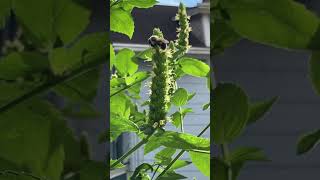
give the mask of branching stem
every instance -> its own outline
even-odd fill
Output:
[[[112,164],[111,163],[110,169],[114,168],[115,167],[124,160],[128,157],[138,149],[142,146],[147,143],[150,137],[151,137],[153,133],[144,138],[137,144],[133,147],[127,152],[118,159],[117,160],[117,161]]]
[[[166,167],[159,175],[156,179],[156,180],[163,176],[171,167],[180,157],[184,154],[185,150],[181,150],[177,156],[169,163]],[[197,137],[198,137],[202,136],[205,132],[210,126],[210,122],[198,135]]]

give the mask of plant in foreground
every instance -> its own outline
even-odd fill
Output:
[[[189,20],[184,5],[180,4],[176,18],[179,22],[177,40],[169,42],[166,41],[160,29],[155,28],[152,35],[149,40],[152,47],[141,53],[135,55],[133,51],[126,49],[120,50],[115,57],[114,63],[116,71],[111,80],[111,140],[115,140],[122,132],[135,132],[143,139],[126,153],[117,160],[111,160],[111,169],[121,167],[121,163],[139,148],[145,145],[145,154],[158,149],[164,147],[161,151],[156,154],[154,164],[143,163],[137,168],[130,179],[141,179],[145,178],[150,179],[149,172],[153,172],[152,179],[158,174],[157,179],[169,176],[176,179],[186,178],[182,175],[175,173],[176,169],[189,165],[192,162],[180,160],[179,159],[184,152],[188,152],[194,164],[207,176],[209,176],[209,166],[204,167],[199,164],[204,163],[208,164],[210,161],[209,157],[210,143],[209,139],[199,137],[209,128],[208,124],[198,136],[184,133],[183,122],[185,116],[192,111],[190,108],[184,108],[196,93],[190,94],[184,89],[178,86],[176,80],[187,74],[198,77],[208,77],[210,69],[208,65],[198,60],[184,56],[190,47],[189,42],[189,34],[191,30],[189,26]],[[139,94],[142,81],[152,76],[151,80],[150,91],[150,99],[141,105],[149,105],[149,111],[140,112],[138,106],[134,104],[131,99],[139,99]],[[152,72],[137,72],[138,67],[134,62],[137,58],[148,59],[153,65]],[[164,130],[167,123],[171,123],[181,130],[181,132],[171,131]],[[174,107],[178,108],[178,111],[170,115],[168,111]],[[176,157],[172,159],[178,149],[182,150]],[[126,68],[121,62],[127,61]],[[121,98],[123,100],[124,104],[119,103]],[[119,110],[119,106],[124,107]]]

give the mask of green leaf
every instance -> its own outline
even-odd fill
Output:
[[[196,94],[196,92],[189,94],[188,95],[188,101],[190,101]]]
[[[181,133],[170,131],[165,131],[165,132],[153,135],[150,139],[149,142],[151,143],[147,143],[145,147],[145,154],[146,154],[157,148],[161,146],[164,146],[170,148],[186,150],[210,150],[210,140],[205,138],[198,137],[190,134],[185,133]]]
[[[159,180],[174,180],[184,179],[188,178],[186,177],[185,176],[172,171],[168,172],[166,174],[159,178]]]
[[[60,121],[60,118],[51,108],[47,103],[37,99],[33,99],[16,106],[15,108],[1,114],[0,119],[0,146],[2,147],[0,150],[0,159],[6,159],[20,167],[24,167],[37,176],[41,176],[45,175],[51,179],[55,180],[59,180],[63,169],[64,156],[63,147],[63,141],[59,138],[55,138],[57,133],[53,128],[56,121]],[[21,117],[25,117],[22,120]]]
[[[123,93],[112,97],[110,100],[110,109],[111,113],[116,114],[114,115],[119,115],[121,117],[125,119],[129,119],[130,113],[130,106],[131,102],[129,98],[124,94]]]
[[[95,179],[97,180],[101,180],[105,179],[107,167],[106,167],[105,163],[101,162],[100,162],[91,161],[87,162],[85,166],[80,170],[80,180],[91,180]]]
[[[70,0],[61,1],[51,0],[31,0],[27,2],[25,1],[15,1],[14,6],[14,10],[16,15],[21,23],[29,31],[36,37],[38,41],[42,42],[47,47],[54,43],[58,35],[63,42],[67,43],[74,39],[85,29],[89,22],[89,18],[90,14],[88,10],[85,9],[79,5]]]
[[[318,95],[320,95],[320,52],[318,51],[313,51],[309,64],[309,75],[312,82],[314,88]]]
[[[189,161],[179,160],[179,159],[176,161],[175,162],[170,168],[169,171],[171,171],[182,168],[191,164],[193,163]]]
[[[124,76],[132,75],[133,74],[138,70],[138,66],[137,64],[133,62],[132,58],[133,58],[135,54],[132,50],[126,48],[121,50],[120,50],[116,56],[115,61],[115,66],[120,73]]]
[[[261,149],[252,147],[240,147],[242,148],[238,148],[232,152],[230,157],[231,163],[232,164],[243,163],[247,161],[269,161],[269,160]]]
[[[268,100],[261,102],[260,102],[249,104],[249,113],[248,124],[251,124],[255,122],[259,119],[263,117],[271,108],[273,104],[277,101],[278,97],[275,97]]]
[[[119,169],[117,168],[123,168],[126,166],[121,163],[120,163],[118,164],[113,168]],[[116,160],[112,160],[111,158],[110,163],[111,164],[112,164],[116,162]]]
[[[126,11],[121,8],[111,8],[110,17],[110,30],[116,32],[121,33],[126,35],[131,39],[133,35],[134,31],[134,22],[130,12]]]
[[[10,14],[12,0],[4,0],[0,1],[0,28],[3,28],[5,25],[6,16],[7,18]]]
[[[47,174],[47,176],[54,180],[60,180],[61,176],[61,172],[63,172],[64,166],[64,162],[65,156],[64,149],[63,145],[59,146],[50,156],[48,160],[48,165],[46,169],[45,170],[45,174]]]
[[[238,148],[231,153],[230,159],[232,166],[232,175],[234,180],[236,180],[240,172],[244,165],[247,161],[269,161],[269,160],[261,149],[257,148],[247,147],[240,147],[242,148]]]
[[[150,164],[146,163],[142,163],[144,164],[139,165],[136,169],[133,174],[130,178],[130,180],[143,180],[145,179],[141,179],[141,177],[146,176],[146,172],[150,170],[152,172],[153,172],[153,168]]]
[[[70,101],[74,104],[85,103],[92,102],[95,97],[96,97],[100,74],[100,69],[93,69],[70,81],[61,84],[54,88],[55,92],[60,95],[66,97],[66,99]]]
[[[106,59],[107,55],[105,47],[107,41],[107,37],[105,33],[93,33],[95,34],[90,34],[83,37],[78,41],[72,47],[68,48],[55,48],[49,56],[51,68],[55,75],[62,75],[82,66],[86,65],[85,64],[97,59]]]
[[[121,78],[115,78],[111,79],[110,86],[110,96],[112,97],[117,94],[123,91],[128,90],[132,93],[132,88],[137,88],[141,89],[141,83],[150,77],[150,73],[148,72],[138,72],[130,76],[126,77],[125,79]]]
[[[49,69],[49,64],[48,59],[44,56],[39,54],[28,52],[24,52],[20,53],[12,53],[0,60],[0,79],[7,80],[17,80],[18,78],[27,79],[33,76],[32,75],[32,74],[41,73]]]
[[[139,58],[143,60],[150,61],[152,60],[153,53],[154,55],[155,49],[153,48],[149,48],[143,51],[138,53],[138,54],[134,57]]]
[[[213,94],[213,98],[212,105],[214,108],[214,112],[212,118],[212,123],[216,125],[213,128],[213,136],[215,143],[220,144],[232,142],[235,138],[239,136],[245,127],[247,122],[248,116],[248,102],[247,97],[244,91],[239,87],[233,84],[224,83],[226,84],[220,84],[214,89]]]
[[[294,49],[307,49],[311,39],[316,31],[319,24],[319,20],[313,13],[309,11],[301,4],[291,0],[283,0],[273,1],[257,0],[253,1],[241,0],[221,0],[220,4],[226,11],[230,17],[229,24],[234,30],[242,36],[251,40],[257,42],[279,47]]]
[[[195,152],[189,152],[189,154],[193,164],[201,171],[201,173],[208,177],[210,177],[210,154],[199,153]]]
[[[182,71],[187,74],[198,77],[206,77],[210,70],[210,67],[205,63],[199,60],[187,57],[180,58],[178,62],[181,67]]]
[[[311,132],[304,135],[300,137],[298,142],[297,149],[297,154],[300,155],[304,154],[311,151],[313,149],[317,146],[320,141],[320,130],[316,130],[316,131]]]
[[[212,162],[211,160],[213,169],[212,172],[213,172],[212,174],[212,178],[218,180],[228,180],[228,166],[223,160],[213,157]]]
[[[218,20],[215,20],[212,26],[211,31],[213,35],[211,36],[213,37],[212,40],[213,55],[219,54],[219,53],[223,52],[226,48],[230,47],[239,41],[241,38],[226,22],[216,19]]]
[[[208,104],[204,104],[202,110],[203,108],[203,111],[207,110],[210,106],[210,103],[206,103]]]
[[[171,100],[172,103],[176,106],[180,107],[186,105],[186,104],[188,100],[188,93],[184,88],[180,88],[178,89],[177,89],[173,95],[172,99]]]
[[[133,122],[129,120],[123,118],[114,114],[111,114],[110,127],[110,135],[111,141],[117,140],[115,139],[120,135],[125,132],[139,132],[139,129],[137,125]]]
[[[154,6],[157,2],[156,0],[130,0],[126,2],[128,2],[128,3],[136,7],[141,8],[149,8]]]
[[[113,47],[110,43],[110,71],[115,63],[115,52]]]
[[[179,113],[181,112],[176,112],[171,115],[172,123],[176,128],[177,126],[177,128],[181,126],[181,119],[182,121],[181,116],[183,116]]]
[[[167,165],[171,162],[173,154],[174,155],[176,151],[176,149],[170,148],[165,148],[159,152],[155,155],[155,160],[161,164],[162,165]]]

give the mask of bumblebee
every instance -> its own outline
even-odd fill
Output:
[[[149,42],[150,46],[154,47],[158,46],[159,47],[163,50],[165,50],[166,49],[168,44],[169,44],[169,41],[163,38],[158,38],[160,37],[154,35],[152,36],[148,39],[148,44]]]

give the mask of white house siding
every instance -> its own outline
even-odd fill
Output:
[[[179,88],[180,87],[186,88],[189,93],[193,92],[197,93],[186,107],[192,108],[194,112],[186,116],[184,122],[185,132],[196,135],[202,131],[202,129],[206,127],[210,120],[210,110],[203,111],[202,106],[210,101],[210,93],[207,87],[207,83],[205,78],[198,78],[189,76],[185,76],[178,81]],[[210,179],[200,173],[198,169],[192,165],[191,165],[176,171],[182,174],[192,180],[194,176],[198,180],[205,180]],[[146,155],[145,155],[143,160],[146,162],[151,163],[153,162],[155,153],[152,152]],[[142,101],[147,99],[150,96],[147,94],[149,87],[144,87],[141,92],[142,97]],[[166,130],[176,130],[176,128],[171,124],[167,124]],[[210,138],[210,129],[208,129],[202,137]],[[187,152],[182,156],[181,160],[190,160]],[[150,70],[151,66],[143,66],[142,69],[146,69]],[[208,161],[208,166],[210,165]]]
[[[314,129],[320,128],[320,97],[315,95],[308,77],[308,62],[309,54],[301,52],[292,52],[256,44],[243,40],[234,47],[229,49],[222,56],[214,57],[215,73],[218,82],[236,82],[245,90],[252,100],[259,100],[275,96],[280,96],[278,103],[274,106],[270,113],[264,118],[248,128],[241,138],[234,142],[233,146],[255,146],[264,149],[266,153],[273,162],[263,163],[251,163],[241,172],[239,180],[280,180],[284,179],[297,180],[305,179],[308,180],[318,180],[320,167],[320,147],[316,148],[313,152],[305,156],[299,157],[295,155],[296,145],[299,136],[304,133]]]

